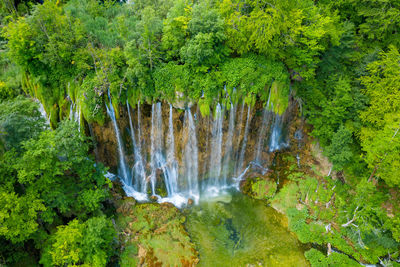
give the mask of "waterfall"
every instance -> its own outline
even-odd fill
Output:
[[[130,186],[131,184],[130,178],[128,174],[126,165],[125,160],[125,156],[122,145],[122,141],[117,123],[115,115],[115,112],[112,103],[109,88],[108,91],[109,105],[106,104],[106,109],[109,116],[111,118],[114,129],[116,136],[118,146],[119,160],[119,166],[121,173],[122,178],[125,185]]]
[[[128,101],[128,99],[126,102],[128,114],[129,119],[130,131],[131,138],[132,144],[133,155],[135,155],[136,146],[135,141],[134,130],[131,117],[130,107]],[[132,170],[132,174],[134,181],[133,180],[134,187],[137,191],[139,187],[139,181],[135,176],[134,167]],[[136,162],[136,157],[135,160]]]
[[[234,106],[233,106],[232,102],[231,105],[229,119],[228,133],[227,133],[225,145],[224,150],[225,152],[223,164],[223,186],[227,186],[227,181],[228,175],[232,173],[233,172],[230,172],[231,165],[231,161],[233,149],[233,141],[235,124],[236,106]]]
[[[129,119],[131,137],[133,153],[135,162],[132,168],[132,174],[134,181],[133,180],[134,189],[139,192],[146,194],[147,189],[146,176],[145,169],[142,158],[141,152],[138,148],[135,137],[132,119],[131,116],[130,107],[128,101],[127,102],[127,107]]]
[[[243,172],[241,172],[238,176],[233,178],[234,184],[233,184],[235,188],[239,191],[240,191],[240,183],[244,176],[250,168],[251,165],[248,165]]]
[[[222,130],[223,122],[223,113],[221,109],[221,105],[217,104],[216,108],[212,127],[211,150],[210,157],[209,170],[210,186],[218,186],[220,178],[221,172],[222,150],[222,138],[223,134]]]
[[[199,197],[198,172],[198,151],[196,133],[196,129],[194,124],[193,117],[189,108],[185,110],[185,117],[184,119],[185,123],[186,139],[186,143],[184,149],[184,165],[185,175],[187,182],[187,192],[189,196],[196,202],[198,201]]]
[[[211,148],[210,146],[209,139],[209,134],[208,134],[210,130],[210,116],[208,116],[204,119],[206,119],[206,124],[205,129],[206,127],[205,142],[205,154],[208,155]],[[204,171],[203,170],[203,174],[202,179],[206,179],[208,174],[205,170],[207,170],[208,164],[209,162],[206,160],[205,159],[202,167]]]
[[[237,124],[236,140],[236,145],[234,149],[235,150],[234,157],[236,161],[235,163],[234,174],[235,175],[237,175],[238,171],[238,165],[237,161],[239,160],[240,154],[240,146],[241,140],[242,128],[244,113],[245,102],[243,100],[242,103],[241,108],[239,116],[239,120]]]
[[[208,116],[203,119],[197,117],[198,111],[194,114],[190,108],[186,108],[182,117],[175,113],[172,105],[163,107],[161,102],[153,103],[151,107],[151,114],[142,116],[140,101],[136,105],[136,112],[127,101],[126,105],[128,114],[130,138],[132,143],[132,165],[128,166],[125,160],[124,146],[115,116],[115,111],[108,90],[107,112],[111,119],[118,145],[118,172],[127,195],[135,197],[139,201],[149,200],[150,195],[155,196],[158,202],[170,202],[179,207],[188,203],[188,199],[192,199],[196,204],[201,198],[214,197],[228,190],[233,189],[240,190],[240,181],[251,171],[257,170],[257,172],[264,173],[268,170],[263,162],[265,155],[264,150],[267,143],[270,152],[281,148],[285,145],[282,133],[282,118],[278,115],[273,116],[268,102],[257,120],[262,121],[256,134],[251,134],[250,126],[253,120],[251,105],[246,106],[245,101],[237,105],[230,103],[229,111],[220,104],[216,105],[212,116]],[[71,119],[75,119],[77,111],[75,103],[70,108]],[[146,137],[142,136],[143,127],[149,127],[151,131],[146,131]],[[253,151],[254,159],[248,158],[250,147]],[[198,141],[197,136],[204,136],[205,140]],[[253,135],[258,139],[254,141],[249,139]],[[266,137],[271,126],[270,137]],[[225,123],[225,112],[227,121]]]
[[[241,148],[238,162],[238,166],[236,174],[237,176],[240,175],[241,172],[243,172],[244,156],[245,156],[246,148],[247,143],[249,126],[251,118],[251,109],[249,104],[248,106],[247,115],[245,129],[244,135]]]
[[[73,111],[74,107],[74,104],[71,99],[70,109],[69,120],[72,120],[70,121],[74,120],[74,109]]]
[[[257,147],[255,157],[255,162],[261,164],[260,159],[261,150],[264,148],[264,141],[268,127],[268,117],[269,113],[270,113],[268,109],[268,105],[263,109],[262,123],[261,127],[259,131],[259,134],[257,142]]]
[[[150,156],[151,160],[150,164],[151,168],[151,180],[152,194],[156,196],[157,172],[160,171],[163,175],[168,197],[172,197],[176,193],[177,187],[177,164],[175,164],[175,156],[167,162],[163,153],[163,130],[162,113],[162,109],[161,102],[156,103],[152,105],[152,115],[151,138],[151,152]],[[169,144],[168,152],[175,154],[173,149],[174,141],[172,125],[172,110],[170,110],[170,127],[169,132],[172,136],[168,138],[173,140],[168,140]],[[170,156],[171,154],[167,155]]]
[[[266,106],[264,107],[262,121],[261,129],[260,129],[257,143],[257,147],[255,157],[255,163],[260,164],[261,164],[260,159],[261,150],[264,148],[264,141],[266,134],[266,133],[268,126],[268,118],[270,107],[270,102],[272,89],[271,90],[270,88],[269,95]]]
[[[79,132],[80,130],[81,126],[80,128],[81,123],[80,120],[81,112],[78,104],[73,102],[71,98],[69,97],[71,103],[70,106],[70,110],[69,119],[78,123],[79,127]]]
[[[169,116],[169,129],[167,141],[167,164],[169,172],[169,176],[167,182],[166,180],[167,190],[169,192],[169,196],[172,196],[176,194],[178,190],[177,184],[178,172],[178,165],[177,161],[175,157],[175,145],[173,123],[173,108],[171,104],[170,103]]]
[[[151,132],[151,149],[150,160],[151,174],[150,179],[151,177],[151,181],[152,195],[156,195],[155,191],[157,179],[157,171],[165,169],[165,160],[163,159],[162,152],[163,131],[162,126],[162,116],[161,103],[159,102],[156,104],[152,104]]]
[[[272,152],[281,149],[281,147],[285,144],[280,140],[282,139],[281,132],[281,115],[280,117],[277,113],[275,116],[275,118],[274,125],[273,125],[271,137],[270,136],[269,152]]]
[[[41,114],[41,115],[45,120],[47,125],[51,124],[50,123],[50,116],[48,116],[45,110],[43,104],[37,99],[35,99],[33,100],[39,104],[39,111]]]
[[[79,128],[78,128],[80,132],[81,128],[81,110],[79,106],[80,105],[76,105],[75,109],[76,108],[77,109],[76,113],[77,111],[77,115],[75,120],[78,122]]]
[[[142,165],[144,174],[142,178],[142,186],[140,191],[143,193],[147,193],[147,183],[146,168],[146,164],[145,159],[142,155],[142,149],[141,122],[141,118],[140,99],[138,102],[137,120],[138,124],[137,128],[138,128],[137,140],[136,145],[137,143],[137,153],[139,157],[140,155],[141,165]]]
[[[242,131],[243,118],[244,114],[244,109],[245,103],[243,100],[240,113],[239,118],[238,125],[237,123],[238,128],[237,133],[237,144],[236,151],[239,151],[240,144],[240,140]]]

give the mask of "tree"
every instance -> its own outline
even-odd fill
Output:
[[[31,99],[20,96],[15,99],[6,101],[0,103],[0,126],[2,139],[4,140],[4,145],[6,150],[16,149],[17,151],[21,151],[21,143],[31,138],[36,138],[45,128],[45,121],[38,109],[38,104]]]
[[[76,219],[70,222],[65,226],[59,226],[57,230],[50,238],[47,246],[44,250],[40,263],[46,266],[54,266],[77,265],[82,264],[90,266],[106,266],[109,258],[113,253],[113,240],[115,236],[115,231],[110,220],[105,217],[93,217],[85,222],[81,222]]]
[[[387,0],[382,1],[374,0],[368,0],[361,2],[354,0],[349,0],[329,1],[325,0],[320,2],[322,2],[331,8],[338,10],[343,20],[347,19],[355,23],[360,41],[360,45],[368,47],[372,45],[377,46],[384,47],[391,44],[395,45],[399,45],[399,31],[400,21],[399,17],[400,11],[400,1],[396,0],[391,1]]]
[[[108,183],[104,177],[104,167],[100,165],[94,166],[94,162],[87,158],[88,149],[87,138],[79,132],[75,123],[66,121],[62,123],[55,131],[44,131],[37,140],[31,140],[24,143],[23,148],[25,151],[22,156],[15,165],[18,175],[18,182],[22,184],[26,187],[26,193],[38,196],[43,200],[47,208],[45,212],[41,216],[44,221],[51,223],[58,214],[65,216],[73,215],[85,218],[89,214],[101,208],[101,202],[109,195],[105,187]]]
[[[188,4],[186,0],[179,0],[181,1],[176,1],[174,5],[170,10],[167,17],[164,21],[162,40],[162,47],[165,52],[165,59],[168,60],[175,59],[175,60],[179,58],[179,53],[180,49],[184,46],[187,39],[189,37],[188,26],[189,20],[190,22],[192,8]]]
[[[314,72],[322,52],[327,48],[329,44],[338,44],[340,39],[341,31],[336,25],[337,18],[334,13],[330,14],[322,13],[320,9],[311,0],[295,1],[249,1],[227,0],[222,2],[219,6],[220,13],[224,16],[226,22],[225,27],[227,34],[227,44],[241,55],[250,51],[256,51],[269,57],[275,59],[280,59],[292,70],[296,79],[310,79],[314,77]]]
[[[212,8],[208,2],[202,2],[193,6],[191,19],[188,24],[188,30],[190,34],[190,39],[181,49],[181,57],[184,62],[196,68],[201,71],[205,72],[212,66],[219,64],[228,54],[228,49],[223,45],[226,38],[224,31],[224,22],[216,10]]]
[[[141,13],[141,20],[138,22],[137,29],[140,35],[139,39],[137,40],[137,44],[140,51],[142,53],[145,55],[148,67],[152,70],[159,60],[160,58],[160,43],[162,27],[162,22],[160,18],[156,14],[154,9],[150,7],[145,7]]]
[[[387,52],[382,52],[379,60],[373,62],[367,66],[368,75],[362,77],[361,81],[365,88],[365,93],[369,98],[369,104],[367,109],[361,113],[361,118],[363,122],[363,127],[361,130],[361,143],[366,155],[366,161],[372,170],[371,177],[375,175],[383,179],[391,186],[400,185],[400,175],[399,171],[400,161],[400,134],[398,134],[400,129],[400,90],[400,67],[399,69],[400,55],[398,49],[392,45]]]
[[[335,170],[342,170],[350,161],[353,155],[351,148],[352,140],[352,135],[351,131],[346,128],[342,125],[341,125],[337,132],[332,136],[331,143],[327,150],[328,155],[332,162]]]
[[[0,236],[4,237],[14,243],[24,241],[30,239],[34,233],[38,230],[39,226],[38,221],[39,213],[46,210],[42,200],[33,195],[18,196],[15,192],[7,192],[2,188],[0,191]]]

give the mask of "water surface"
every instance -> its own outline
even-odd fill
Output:
[[[187,214],[186,227],[200,254],[199,266],[309,266],[304,256],[305,248],[287,228],[284,217],[264,202],[252,199],[238,192],[231,193],[208,199],[201,198],[199,205],[194,206],[186,210]]]

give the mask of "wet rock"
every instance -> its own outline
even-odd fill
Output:
[[[189,206],[194,204],[194,200],[190,198],[189,198],[187,202],[187,206],[188,204]]]
[[[153,195],[149,198],[153,201],[157,201],[158,199],[158,197],[154,195]]]
[[[167,208],[171,208],[176,209],[176,208],[172,203],[168,202],[164,202],[160,204],[162,207]]]
[[[190,108],[195,104],[191,101],[188,102],[185,97],[183,92],[176,91],[175,94],[175,101],[171,103],[174,108],[181,109]]]

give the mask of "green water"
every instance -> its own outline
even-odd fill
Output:
[[[227,195],[201,202],[198,206],[193,207],[187,211],[187,218],[186,227],[192,240],[196,245],[200,255],[200,261],[198,266],[278,266],[310,266],[304,257],[304,248],[292,233],[286,228],[283,217],[272,208],[267,206],[265,202],[252,199],[240,193],[234,193],[231,195]]]

